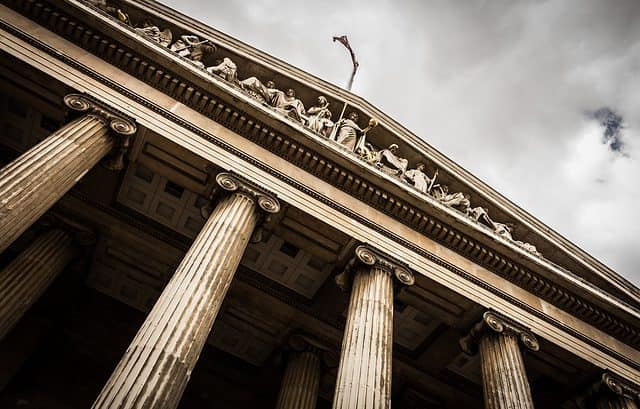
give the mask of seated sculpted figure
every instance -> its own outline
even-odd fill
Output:
[[[159,27],[146,22],[142,28],[135,28],[136,32],[158,43],[164,47],[168,47],[172,40],[172,33],[170,29],[166,29],[162,31],[160,31]]]
[[[223,60],[216,60],[216,66],[207,67],[206,70],[210,73],[218,76],[227,81],[234,83],[238,83],[237,74],[237,67],[235,63],[230,59],[224,56]]]
[[[333,121],[331,121],[331,112],[328,108],[329,104],[325,96],[318,96],[318,105],[308,108],[307,113],[306,126],[310,128],[311,130],[324,136],[328,137],[334,125]]]
[[[406,170],[408,163],[407,159],[398,157],[396,154],[399,148],[397,144],[392,144],[387,148],[382,150],[377,153],[375,161],[375,165],[389,175],[402,176]]]
[[[410,182],[417,190],[424,194],[429,194],[437,177],[438,171],[436,170],[433,177],[429,178],[424,171],[426,166],[422,163],[418,163],[415,169],[411,169],[404,172],[404,176],[406,180]]]
[[[171,45],[170,49],[182,57],[189,59],[193,63],[200,68],[204,68],[204,64],[202,61],[205,55],[215,53],[215,46],[207,44],[208,40],[200,41],[199,37],[192,35],[182,35],[175,43]]]
[[[456,208],[466,214],[470,206],[469,196],[459,192],[451,194],[448,190],[448,187],[444,185],[436,185],[432,191],[433,196],[442,203],[447,206]]]

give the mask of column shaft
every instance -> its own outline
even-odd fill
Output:
[[[69,123],[23,154],[18,158],[0,170],[0,252],[4,251],[8,246],[75,184],[78,180],[110,151],[113,145],[112,139],[108,134],[108,127],[103,120],[96,116],[89,114]]]
[[[391,378],[393,318],[393,281],[389,273],[376,266],[369,268],[359,269],[354,278],[345,330],[333,404],[333,409],[389,409],[391,404]]]
[[[306,351],[304,352],[292,352],[289,357],[286,370],[283,378],[276,409],[314,409],[316,406],[320,381],[320,360],[316,352]]]
[[[524,364],[516,335],[509,333],[500,333],[488,332],[481,337],[480,342],[481,365],[482,373],[485,408],[490,409],[533,409],[534,407]]]
[[[72,258],[74,254],[74,250],[71,237],[63,231],[57,229],[46,232],[39,237],[0,273],[0,340],[2,339],[46,289]]]
[[[227,197],[216,207],[158,300],[94,404],[92,408],[155,408],[170,409],[176,407],[198,358],[258,219],[255,202],[251,197],[237,192]]]

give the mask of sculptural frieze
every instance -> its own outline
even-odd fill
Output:
[[[310,107],[307,111],[307,116],[305,124],[308,128],[317,133],[328,138],[334,126],[334,122],[331,119],[332,115],[329,109],[329,103],[325,96],[319,96],[317,100],[317,105]]]
[[[135,30],[137,33],[148,38],[164,47],[168,47],[171,43],[173,36],[171,30],[167,28],[161,31],[158,26],[152,25],[149,23],[145,23],[144,27],[136,27]]]
[[[469,198],[469,196],[460,192],[453,193],[449,193],[448,186],[439,184],[434,186],[432,193],[434,198],[443,204],[450,207],[456,208],[466,214],[468,208],[469,209],[471,204]]]
[[[438,171],[436,170],[433,177],[429,178],[427,174],[424,171],[426,166],[422,163],[418,163],[414,169],[407,170],[403,175],[406,180],[416,189],[421,193],[426,194],[430,193],[437,177]]]
[[[336,130],[335,135],[335,141],[343,146],[351,152],[358,153],[359,149],[364,148],[366,141],[365,139],[367,132],[377,126],[377,122],[373,117],[369,122],[368,126],[361,129],[357,123],[359,117],[356,111],[351,111],[347,118],[340,119],[335,125]]]
[[[215,53],[216,47],[207,40],[201,40],[197,35],[182,35],[178,40],[171,45],[170,50],[187,59],[200,68],[205,68],[202,60],[206,55]]]
[[[216,47],[207,39],[202,39],[192,34],[181,35],[173,44],[173,32],[168,28],[161,30],[159,26],[147,21],[140,27],[133,27],[127,13],[119,8],[112,6],[105,0],[84,0],[88,3],[120,21],[131,26],[136,33],[149,39],[189,60],[197,67],[241,90],[247,95],[285,117],[295,120],[311,131],[343,147],[361,160],[410,185],[419,192],[429,196],[446,206],[457,211],[475,222],[484,226],[503,239],[510,241],[531,254],[541,256],[534,245],[513,238],[513,228],[512,224],[493,221],[486,207],[472,207],[469,194],[461,192],[451,193],[445,183],[436,183],[438,169],[431,178],[425,172],[426,167],[424,163],[417,163],[414,168],[409,169],[409,161],[398,154],[400,147],[394,142],[386,148],[380,149],[367,140],[367,133],[378,125],[376,118],[370,118],[367,127],[361,128],[358,124],[359,117],[357,111],[352,111],[345,117],[346,103],[338,120],[333,120],[328,99],[322,95],[317,97],[316,104],[307,109],[291,87],[284,91],[278,88],[274,80],[263,83],[258,77],[252,76],[239,81],[238,66],[231,58],[225,57],[217,60],[214,65],[205,67],[205,56],[215,53]]]
[[[229,57],[225,57],[221,60],[216,61],[217,65],[208,67],[207,66],[206,71],[212,74],[216,75],[229,82],[234,83],[238,83],[237,72],[237,66]]]
[[[376,154],[374,162],[376,166],[384,172],[390,175],[402,177],[407,170],[408,160],[400,157],[397,154],[399,148],[397,144],[391,144],[389,147],[381,150]]]

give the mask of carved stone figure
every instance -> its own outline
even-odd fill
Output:
[[[217,65],[206,68],[209,73],[216,75],[227,81],[234,83],[238,83],[237,74],[237,67],[235,63],[230,59],[225,57],[221,60],[216,61]]]
[[[493,229],[494,228],[494,224],[493,220],[489,216],[488,209],[481,207],[476,207],[472,208],[468,208],[466,212],[467,216],[474,220],[474,221],[479,222]]]
[[[363,146],[357,146],[357,152],[360,158],[370,164],[375,164],[376,158],[379,152],[371,143],[365,142]]]
[[[200,68],[204,68],[204,64],[202,60],[205,55],[215,53],[215,46],[208,44],[208,40],[201,41],[196,35],[182,35],[175,43],[171,45],[170,49],[182,57],[189,59],[197,66]]]
[[[111,6],[107,4],[106,0],[85,0],[86,2],[111,15],[116,18],[120,21],[126,24],[131,25],[129,17],[125,12],[118,8]]]
[[[510,240],[513,241],[513,238],[511,233],[513,228],[511,224],[507,224],[498,222],[493,222],[493,226],[494,232],[502,237]]]
[[[456,208],[460,210],[466,214],[470,206],[469,196],[459,192],[450,194],[447,186],[443,185],[436,185],[432,191],[433,196],[442,203],[447,206]]]
[[[168,28],[162,31],[156,26],[145,23],[145,26],[141,28],[135,28],[135,31],[139,34],[144,36],[158,43],[164,47],[168,47],[172,40],[172,31]]]
[[[391,144],[389,147],[378,152],[375,159],[375,165],[387,174],[401,177],[407,169],[408,163],[408,159],[398,157],[396,154],[399,148],[397,144]]]
[[[532,244],[516,240],[515,243],[521,247],[525,250],[537,256],[542,256],[542,254],[536,250],[538,249],[533,245]]]
[[[302,123],[306,113],[304,105],[301,100],[298,99],[294,90],[290,88],[286,92],[283,105],[275,108],[283,110],[285,114],[290,116]]]
[[[406,180],[410,182],[417,190],[424,194],[428,194],[430,193],[437,176],[437,170],[432,179],[430,178],[424,172],[426,166],[422,163],[418,163],[415,169],[411,169],[404,172],[404,176]]]
[[[336,142],[346,147],[350,152],[357,152],[356,145],[364,147],[366,143],[363,138],[358,139],[359,136],[364,136],[371,129],[377,125],[377,121],[372,118],[367,127],[363,129],[358,126],[357,122],[358,118],[358,113],[351,111],[347,118],[343,118],[335,124],[337,130],[335,137]]]
[[[308,108],[307,115],[306,124],[311,130],[328,138],[335,122],[331,121],[331,113],[329,109],[329,103],[324,96],[318,96],[318,105]]]
[[[250,77],[239,82],[240,87],[250,96],[255,99],[265,104],[269,98],[267,87],[256,77]]]

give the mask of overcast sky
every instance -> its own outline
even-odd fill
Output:
[[[352,66],[346,50],[330,40],[332,36],[347,34],[361,64],[352,89],[520,206],[635,283],[640,286],[640,68],[640,0],[494,1],[345,1],[285,2],[273,0],[258,2],[160,0],[165,3],[232,36],[330,82],[345,86]]]

